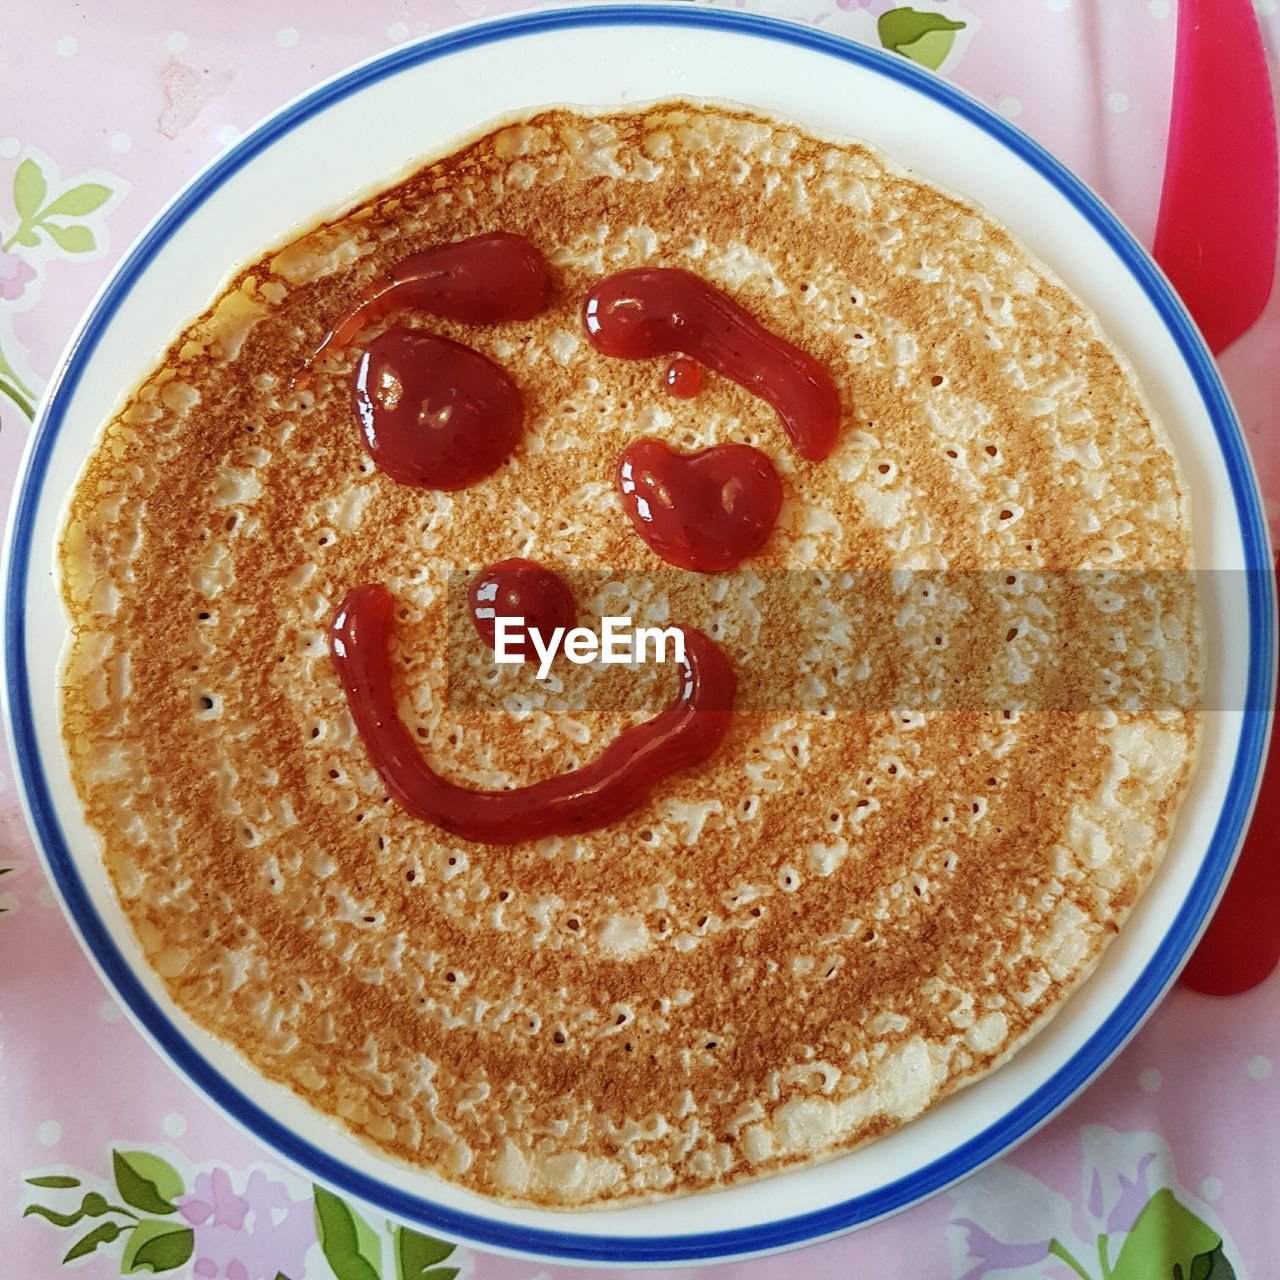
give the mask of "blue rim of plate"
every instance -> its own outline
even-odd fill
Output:
[[[1267,532],[1243,435],[1209,353],[1182,304],[1144,250],[1095,194],[1044,149],[966,94],[903,58],[809,28],[740,11],[620,4],[517,15],[447,33],[392,51],[335,77],[273,115],[192,180],[155,220],[112,274],[64,358],[32,436],[10,527],[4,627],[6,706],[29,812],[47,865],[87,949],[119,997],[167,1058],[216,1105],[272,1149],[320,1180],[402,1220],[482,1246],[581,1263],[669,1263],[726,1259],[796,1247],[870,1223],[940,1191],[1009,1149],[1069,1102],[1119,1051],[1172,982],[1215,904],[1250,818],[1267,740],[1274,678],[1274,592]],[[140,984],[97,913],[78,874],[52,804],[33,724],[23,623],[35,518],[54,441],[86,364],[123,300],[166,240],[209,195],[272,142],[331,104],[401,71],[466,49],[557,29],[635,25],[719,30],[792,45],[859,66],[921,93],[983,130],[1053,184],[1096,229],[1137,280],[1179,347],[1209,414],[1228,472],[1245,553],[1250,650],[1243,723],[1229,788],[1203,864],[1179,913],[1141,976],[1090,1039],[1057,1073],[987,1129],[904,1178],[833,1206],[754,1227],[643,1239],[532,1229],[442,1207],[352,1168],[291,1132],[209,1066]]]

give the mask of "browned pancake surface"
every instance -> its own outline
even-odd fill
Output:
[[[872,153],[731,109],[674,104],[608,117],[551,110],[490,134],[244,272],[107,427],[74,497],[61,557],[76,634],[64,694],[64,726],[79,791],[141,945],[184,1011],[277,1079],[388,1152],[487,1195],[552,1206],[603,1204],[716,1187],[828,1156],[886,1132],[994,1065],[1050,1014],[1098,958],[1159,861],[1194,755],[1198,631],[1185,497],[1174,459],[1135,382],[1082,307],[989,218]],[[742,711],[712,760],[672,777],[628,819],[591,835],[495,848],[453,839],[389,803],[352,724],[327,654],[326,627],[350,587],[383,581],[402,602],[394,649],[405,715],[437,769],[474,787],[521,785],[575,766],[672,696],[671,668],[556,668],[552,682],[489,662],[457,605],[473,570],[516,554],[548,564],[574,584],[585,622],[607,613],[702,626],[724,646],[739,675]],[[417,314],[400,319],[479,348],[511,372],[526,399],[526,437],[505,468],[468,491],[444,495],[396,485],[368,462],[349,408],[354,351],[328,357],[305,392],[290,383],[327,328],[389,264],[432,245],[496,229],[526,234],[554,264],[554,305],[535,321],[476,329]],[[824,464],[803,463],[766,406],[722,378],[685,403],[661,391],[662,362],[606,360],[583,339],[580,300],[603,273],[643,264],[682,266],[728,290],[768,326],[829,364],[846,398],[842,443]],[[666,568],[631,531],[612,489],[617,454],[643,433],[688,449],[728,440],[758,444],[781,471],[788,501],[764,552],[737,573],[706,578]]]

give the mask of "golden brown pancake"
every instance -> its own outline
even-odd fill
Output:
[[[1076,298],[989,216],[854,142],[827,140],[745,110],[680,102],[606,115],[551,109],[499,128],[249,267],[171,347],[101,437],[74,495],[60,556],[74,632],[63,696],[64,730],[78,791],[139,944],[181,1008],[255,1066],[387,1153],[487,1196],[556,1208],[613,1205],[728,1185],[830,1157],[886,1133],[995,1066],[1043,1024],[1094,965],[1158,865],[1195,757],[1200,639],[1184,482],[1135,376]],[[459,604],[475,570],[514,555],[537,559],[571,582],[585,622],[609,613],[700,626],[724,648],[739,678],[738,714],[712,758],[670,777],[626,819],[585,835],[494,846],[453,838],[390,801],[348,713],[325,631],[348,589],[381,581],[400,601],[393,651],[403,718],[437,770],[472,787],[519,786],[575,767],[672,697],[671,666],[555,666],[551,680],[491,661]],[[415,312],[394,321],[468,343],[506,368],[525,398],[525,437],[505,466],[473,488],[446,494],[398,484],[372,467],[352,417],[350,381],[361,347],[326,352],[303,390],[293,381],[332,323],[394,262],[431,246],[498,229],[527,235],[553,264],[553,305],[533,321],[474,328]],[[584,340],[582,296],[606,273],[643,264],[683,267],[728,292],[769,328],[826,363],[846,405],[839,446],[821,464],[801,460],[769,408],[723,377],[686,402],[662,391],[663,360],[609,360]],[[758,445],[781,472],[786,503],[764,550],[735,572],[706,576],[670,569],[633,533],[613,487],[618,453],[646,433],[686,450],[728,440]]]

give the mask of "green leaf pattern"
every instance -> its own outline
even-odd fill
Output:
[[[458,1273],[458,1268],[435,1266],[455,1253],[456,1245],[436,1238],[424,1235],[403,1226],[394,1229],[393,1239],[396,1268],[395,1280],[454,1280]]]
[[[194,1231],[189,1227],[179,1222],[167,1222],[151,1219],[140,1222],[131,1233],[121,1259],[121,1273],[126,1274],[146,1270],[156,1273],[173,1270],[183,1266],[192,1256],[194,1244]]]
[[[887,11],[878,18],[877,32],[883,46],[933,70],[937,70],[950,54],[956,33],[967,26],[965,22],[949,18],[940,12],[920,11],[910,7],[899,7]]]
[[[76,260],[94,252],[103,242],[103,220],[119,187],[86,175],[67,183],[60,180],[51,162],[31,152],[20,161],[13,173],[11,196],[15,221],[0,220],[0,255],[19,257],[15,289],[0,296],[0,398],[7,399],[27,420],[34,418],[37,393],[19,374],[4,348],[14,351],[18,344],[4,313],[9,304],[23,297],[27,304],[40,293],[43,265],[51,258],[64,257]],[[9,264],[8,279],[14,282],[13,263]]]
[[[41,244],[41,232],[65,252],[84,253],[96,247],[96,239],[91,228],[80,223],[51,220],[84,217],[102,208],[111,198],[113,189],[100,182],[90,181],[75,183],[59,192],[50,201],[48,176],[35,158],[28,156],[21,161],[14,173],[12,197],[18,223],[0,245],[0,250],[9,251],[16,245],[35,247]]]
[[[376,1233],[346,1201],[316,1185],[314,1189],[314,1199],[317,1233],[323,1253],[337,1280],[380,1280],[381,1243]]]
[[[149,1213],[167,1214],[175,1212],[174,1198],[182,1194],[184,1188],[181,1176],[166,1160],[151,1153],[114,1151],[113,1156],[113,1172],[117,1188],[127,1204]]]
[[[1234,1280],[1234,1271],[1224,1254],[1222,1238],[1176,1198],[1172,1191],[1166,1188],[1155,1192],[1142,1210],[1125,1240],[1111,1274],[1113,1280]]]

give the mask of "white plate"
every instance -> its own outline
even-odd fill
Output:
[[[336,78],[283,109],[206,169],[164,210],[113,274],[68,349],[32,439],[11,520],[6,583],[6,704],[30,819],[54,881],[87,949],[124,1006],[160,1050],[220,1108],[316,1178],[408,1222],[491,1248],[600,1264],[707,1261],[766,1252],[833,1235],[881,1217],[944,1187],[1006,1150],[1051,1116],[1109,1061],[1169,986],[1216,901],[1251,808],[1268,728],[1274,665],[1270,561],[1256,486],[1239,428],[1204,346],[1158,271],[1103,205],[1053,159],[1004,121],[912,63],[799,26],[703,8],[612,6],[525,15],[459,30],[390,52]],[[296,223],[304,224],[496,115],[544,103],[610,104],[681,94],[745,101],[825,131],[861,136],[927,177],[976,198],[1073,286],[1136,365],[1191,479],[1198,563],[1225,572],[1207,576],[1211,707],[1202,760],[1165,864],[1097,973],[1038,1038],[1006,1066],[874,1145],[824,1165],[718,1193],[622,1211],[557,1213],[502,1207],[384,1159],[337,1130],[285,1090],[270,1084],[179,1014],[145,964],[110,893],[68,777],[57,724],[56,669],[68,625],[49,577],[62,506],[103,419],[185,322],[204,308],[234,264],[252,259]]]

